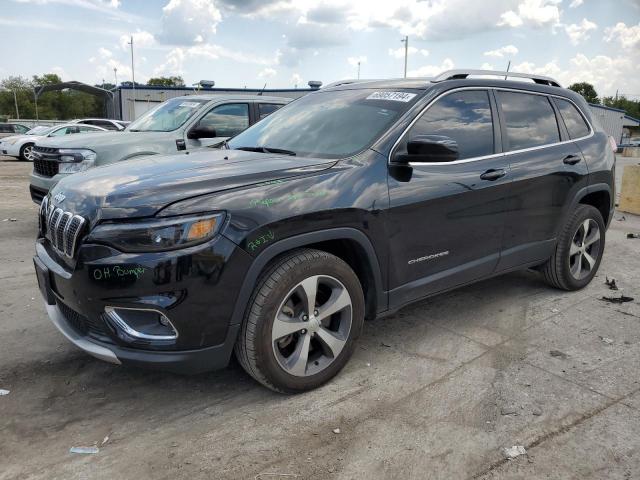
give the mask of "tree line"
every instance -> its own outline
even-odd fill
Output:
[[[49,73],[40,76],[35,75],[30,79],[19,76],[11,76],[0,80],[0,121],[5,121],[9,118],[14,119],[18,118],[50,120],[65,120],[84,117],[103,117],[105,113],[104,99],[97,96],[71,89],[60,91],[43,92],[38,98],[36,103],[34,89],[41,86],[52,85],[62,83],[62,79],[57,74]],[[150,78],[146,84],[140,84],[136,81],[136,86],[144,85],[170,87],[184,87],[185,83],[180,76]],[[115,85],[111,83],[95,84],[95,86],[108,90],[114,89]],[[131,82],[121,82],[121,86],[131,86]]]
[[[637,119],[640,119],[640,100],[627,99],[624,95],[606,96],[600,98],[594,86],[587,82],[580,82],[570,85],[568,88],[580,94],[590,103],[625,110],[626,114]]]

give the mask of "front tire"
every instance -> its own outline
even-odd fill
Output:
[[[28,161],[32,162],[34,161],[34,157],[33,150],[34,145],[33,143],[29,143],[22,146],[19,153],[19,158],[24,161]]]
[[[601,213],[595,207],[588,205],[579,205],[570,217],[561,232],[553,255],[542,267],[542,272],[547,283],[557,288],[570,291],[581,289],[591,282],[599,267],[604,250],[606,229]]]
[[[312,249],[299,249],[288,254],[274,262],[260,278],[249,304],[235,348],[235,354],[243,368],[256,380],[270,389],[283,393],[297,393],[317,388],[335,376],[344,366],[352,355],[356,340],[361,332],[364,320],[364,297],[361,285],[355,273],[343,260],[326,252]]]

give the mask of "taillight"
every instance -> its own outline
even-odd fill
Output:
[[[613,152],[615,153],[616,152],[618,148],[617,144],[615,140],[612,136],[609,136],[608,139]]]

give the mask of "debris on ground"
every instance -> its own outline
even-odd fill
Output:
[[[509,448],[503,448],[502,452],[507,459],[512,459],[522,455],[526,455],[526,449],[522,446],[513,446]]]
[[[532,415],[537,416],[541,416],[543,412],[542,413],[542,408],[538,406],[533,406],[532,411]]]
[[[334,434],[340,434],[341,432],[340,428],[336,428],[332,430]]]
[[[611,278],[611,280],[610,281],[608,277],[604,277],[606,278],[605,283],[611,290],[618,290],[618,287],[615,278]]]
[[[504,416],[513,415],[517,415],[518,413],[517,408],[514,406],[504,406],[503,408],[502,406],[500,413]]]
[[[618,221],[626,221],[626,218],[623,214],[621,217],[616,219]]]
[[[630,239],[640,239],[640,234],[632,233],[627,233],[627,238]]]
[[[2,389],[0,389],[0,396],[4,396],[9,394],[10,392],[10,390]]]
[[[366,366],[369,367],[371,366],[371,363],[366,363]]]
[[[392,346],[389,344],[387,344],[383,342],[380,343],[381,346],[390,348]]]
[[[8,222],[6,221],[15,222],[18,220],[15,218],[6,218],[2,220],[4,221],[2,222]]]
[[[568,358],[568,355],[565,353],[558,350],[552,350],[549,352],[552,357],[555,357],[564,359]]]
[[[601,300],[611,303],[619,304],[633,301],[635,299],[634,298],[623,295],[619,296],[621,297],[609,297],[603,296]]]
[[[559,309],[553,308],[552,307],[551,312],[555,314],[555,313],[559,313],[560,311]]]
[[[599,336],[600,340],[604,343],[610,345],[614,343],[614,340],[611,339],[607,337]]]
[[[74,447],[70,448],[70,453],[83,454],[95,454],[99,453],[99,449],[96,447]]]
[[[108,435],[106,436],[105,436],[101,444],[101,446],[103,446],[109,441],[110,437]]]

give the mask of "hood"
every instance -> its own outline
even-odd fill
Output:
[[[51,198],[62,192],[65,199],[55,205],[88,218],[93,226],[99,219],[112,219],[151,216],[166,206],[180,200],[271,180],[295,176],[328,168],[337,161],[333,160],[289,156],[232,150],[203,150],[184,154],[158,155],[96,168],[64,178],[51,191]]]
[[[117,131],[103,131],[105,132],[86,133],[47,138],[38,144],[40,146],[58,148],[85,148],[97,151],[104,150],[116,145],[134,145],[139,143],[144,139],[151,141],[157,138],[166,138],[167,132],[139,132]]]

